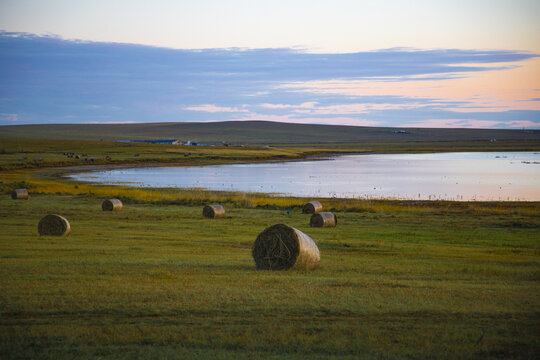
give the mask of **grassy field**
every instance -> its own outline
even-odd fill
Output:
[[[540,248],[540,204],[465,204],[425,203],[421,205],[397,203],[338,211],[339,226],[331,229],[309,228],[309,216],[301,213],[298,207],[286,206],[270,209],[227,206],[227,218],[212,221],[201,216],[202,207],[126,200],[123,212],[105,213],[100,210],[102,198],[90,195],[32,195],[29,201],[14,201],[4,194],[0,199],[0,287],[0,357],[4,359],[25,358],[106,358],[119,359],[142,358],[298,358],[407,358],[429,359],[434,358],[537,358],[540,353],[538,338],[540,331]],[[258,233],[274,223],[286,223],[312,236],[321,250],[322,266],[314,271],[257,272],[249,250]],[[62,214],[70,220],[73,232],[65,238],[37,236],[37,221],[48,212]],[[336,204],[322,202],[329,209]]]
[[[160,164],[191,165],[214,164],[238,162],[297,159],[316,154],[365,152],[370,150],[357,147],[351,147],[340,149],[317,147],[297,147],[229,146],[186,146],[138,143],[123,143],[107,141],[83,140],[52,140],[17,138],[2,138],[0,142],[0,170],[8,170],[30,168],[41,168],[98,165],[118,165],[127,164],[144,166],[150,163]],[[73,157],[68,157],[65,153],[74,153]]]
[[[303,145],[299,144],[290,144],[285,147],[270,147],[257,145],[245,146],[186,146],[138,143],[124,143],[109,141],[83,140],[50,140],[26,138],[0,138],[0,170],[98,165],[121,165],[126,164],[146,166],[150,163],[156,164],[193,165],[275,160],[299,159],[311,156],[339,153],[385,153],[469,151],[540,151],[540,141],[532,141],[464,142],[423,142],[401,143],[336,143]],[[73,157],[68,157],[66,153],[73,153]]]
[[[437,202],[377,201],[334,199],[323,200],[324,207],[338,214],[338,227],[330,229],[309,228],[309,215],[301,214],[300,207],[307,199],[273,197],[262,194],[135,188],[76,183],[61,176],[67,172],[99,166],[187,165],[289,159],[336,151],[347,152],[465,150],[487,150],[477,142],[396,144],[384,143],[298,147],[192,147],[76,140],[0,139],[0,359],[93,359],[172,358],[333,359],[379,358],[418,359],[539,358],[540,320],[540,202]],[[251,254],[251,246],[258,233],[275,223],[286,223],[312,236],[321,250],[322,264],[315,271],[257,272]],[[68,217],[73,231],[68,237],[38,237],[37,222],[49,212]],[[211,220],[202,217],[202,204],[221,203],[227,207],[227,218]],[[102,213],[101,201],[112,196],[122,198],[125,208],[119,213]],[[538,149],[536,142],[499,142],[489,144],[501,149]],[[30,189],[30,200],[12,201],[9,192],[18,186]],[[64,153],[87,154],[80,159],[67,158]]]
[[[323,125],[282,123],[263,121],[229,121],[225,122],[197,123],[156,123],[134,124],[51,124],[0,126],[0,137],[23,138],[68,139],[94,140],[174,139],[188,140],[220,145],[222,141],[239,144],[306,144],[317,145],[350,143],[355,144],[363,144],[437,142],[479,142],[488,147],[491,139],[497,139],[497,142],[534,142],[537,147],[540,140],[540,130],[457,129],[407,128],[393,128]],[[398,133],[398,129],[406,133]]]

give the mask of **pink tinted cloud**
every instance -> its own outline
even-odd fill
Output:
[[[392,96],[405,97],[413,99],[418,98],[421,103],[428,99],[432,101],[429,105],[434,106],[433,100],[437,102],[441,109],[450,110],[459,112],[482,111],[493,112],[513,110],[540,110],[540,102],[534,99],[539,97],[537,92],[540,76],[540,57],[521,62],[518,67],[513,64],[505,64],[499,69],[476,72],[449,74],[441,74],[442,79],[432,79],[424,76],[402,77],[368,78],[357,80],[319,80],[299,82],[291,82],[280,85],[279,88],[289,91],[325,95],[358,96]]]
[[[260,105],[260,107],[268,109],[311,109],[315,107],[318,103],[319,102],[305,102],[299,105],[283,104],[276,104],[264,103]]]
[[[364,103],[342,104],[323,106],[318,106],[318,102],[306,102],[299,105],[285,104],[272,104],[266,103],[259,105],[260,107],[273,110],[277,109],[281,110],[286,109],[291,111],[292,113],[308,115],[355,115],[380,110],[398,110],[419,108],[425,106],[426,104],[418,102],[404,103],[394,104],[396,103]]]
[[[20,119],[18,119],[18,114],[6,113],[0,113],[0,121],[3,121],[16,122]]]
[[[349,115],[367,113],[378,110],[398,110],[418,108],[426,105],[419,103],[412,102],[414,103],[402,104],[380,103],[367,103],[347,104],[343,104],[327,106],[318,107],[310,109],[297,109],[293,111],[297,113],[315,115]]]
[[[430,120],[425,120],[399,125],[399,127],[409,127],[432,128],[455,128],[459,127],[468,128],[492,128],[500,124],[500,121],[483,120],[469,119],[428,119]]]
[[[211,113],[226,112],[247,112],[249,111],[243,108],[233,107],[223,107],[210,104],[203,104],[205,105],[200,105],[187,107],[183,108],[184,110],[197,111],[207,112]]]
[[[540,122],[526,121],[511,121],[513,122],[509,122],[505,123],[510,127],[515,128],[535,128],[540,129]]]

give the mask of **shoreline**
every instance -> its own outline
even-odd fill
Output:
[[[64,173],[88,173],[111,169],[111,170],[131,168],[162,167],[187,167],[210,166],[238,164],[282,163],[287,162],[314,161],[329,160],[329,158],[336,156],[361,155],[386,155],[409,154],[438,154],[461,153],[477,153],[481,152],[490,153],[529,153],[540,154],[540,151],[522,150],[524,151],[506,151],[502,150],[484,151],[444,151],[422,152],[378,152],[374,151],[360,152],[336,152],[304,155],[299,157],[287,159],[275,159],[271,158],[267,159],[241,160],[239,161],[235,160],[227,161],[229,159],[219,159],[225,161],[220,163],[202,162],[196,162],[188,164],[184,162],[160,162],[152,161],[147,163],[133,162],[120,163],[79,165],[55,167],[38,168],[18,169],[19,170],[55,170],[57,173],[60,169]]]
[[[429,192],[421,194],[420,190],[409,189],[403,194],[388,194],[388,185],[382,187],[387,189],[380,195],[363,187],[363,192],[358,192],[340,189],[341,194],[331,191],[320,194],[321,188],[318,193],[303,193],[297,189],[287,192],[280,192],[270,188],[259,191],[250,186],[238,189],[233,187],[234,182],[229,175],[223,186],[207,185],[212,187],[206,187],[199,183],[183,184],[178,184],[173,181],[171,184],[152,184],[148,184],[148,179],[142,179],[130,181],[114,180],[108,181],[102,177],[96,176],[92,178],[91,174],[95,172],[105,172],[123,169],[156,168],[168,167],[175,168],[192,167],[221,166],[243,164],[279,163],[284,164],[305,161],[321,161],[337,159],[354,155],[371,155],[366,153],[346,154],[337,153],[320,156],[306,156],[299,159],[287,160],[247,161],[216,164],[209,164],[156,166],[155,164],[148,164],[144,166],[120,166],[116,167],[100,166],[88,166],[83,169],[71,169],[60,176],[64,179],[80,183],[105,186],[124,186],[136,189],[177,189],[185,191],[197,191],[248,194],[252,196],[266,196],[276,198],[310,198],[370,201],[417,202],[439,201],[450,202],[540,202],[532,190],[512,195],[521,185],[514,189],[508,188],[505,194],[468,194],[463,188],[450,190],[449,194],[454,194],[455,196],[439,193],[433,189]],[[512,153],[526,153],[532,155],[539,154],[535,152],[499,152],[487,152],[488,153],[502,154],[501,159],[506,159],[505,153],[510,157]],[[85,179],[71,177],[86,174],[90,175]],[[440,173],[445,179],[449,174]],[[288,187],[282,184],[281,188],[285,189]],[[447,152],[433,154],[449,154]],[[444,184],[440,186],[449,186],[449,184]],[[464,152],[453,152],[457,154]],[[516,161],[525,162],[518,159]],[[227,188],[230,183],[231,188]]]
[[[367,144],[354,144],[354,146],[341,148],[310,148],[294,147],[290,148],[210,147],[196,149],[192,147],[172,147],[148,144],[135,144],[127,146],[93,141],[79,142],[75,141],[19,140],[12,140],[5,144],[5,154],[0,163],[0,186],[6,193],[16,187],[27,187],[41,193],[90,194],[116,194],[134,199],[158,199],[183,202],[192,197],[189,193],[195,190],[200,198],[226,197],[236,199],[243,198],[258,199],[253,202],[259,204],[272,204],[283,203],[282,199],[299,199],[290,195],[257,192],[249,193],[237,191],[233,195],[230,189],[215,191],[189,188],[170,188],[136,187],[118,184],[106,185],[95,182],[80,181],[69,177],[74,174],[126,169],[190,167],[241,164],[256,164],[313,161],[322,161],[336,156],[357,155],[401,154],[490,153],[507,152],[518,153],[529,152],[536,153],[540,152],[536,144],[523,147],[510,144],[496,143],[496,148],[477,147],[468,143],[438,145],[426,142],[425,146],[411,145],[374,147]],[[426,201],[451,203],[459,200],[427,199],[427,194],[425,200],[412,196],[408,198],[381,197],[375,198],[368,197],[340,198],[342,202],[347,202],[346,208],[356,207],[351,203],[372,202],[411,202]],[[66,159],[66,151],[81,155],[80,160]],[[93,162],[81,160],[84,153],[98,161]],[[331,201],[337,199],[330,195],[324,199]],[[104,161],[107,155],[111,156],[114,160]],[[489,200],[491,204],[504,200]],[[29,158],[21,163],[22,156]],[[178,189],[173,192],[166,189]],[[179,191],[181,195],[172,195]]]
[[[211,166],[239,164],[251,164],[274,163],[290,162],[309,161],[317,161],[326,160],[333,156],[342,155],[340,156],[353,155],[369,155],[375,153],[349,152],[337,152],[326,155],[307,155],[295,158],[285,159],[273,159],[235,160],[227,161],[227,159],[219,159],[226,161],[221,163],[201,162],[196,162],[188,164],[184,162],[159,162],[131,163],[129,162],[116,164],[112,163],[108,164],[100,164],[76,165],[63,167],[52,167],[40,168],[18,169],[21,170],[41,170],[44,172],[37,176],[53,176],[68,179],[66,175],[77,173],[89,173],[106,170],[130,169],[141,168],[149,168],[154,167],[158,168],[165,167],[188,167]]]

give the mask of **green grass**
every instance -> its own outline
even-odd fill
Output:
[[[272,160],[296,159],[318,154],[362,152],[367,150],[359,148],[336,149],[332,148],[296,147],[292,148],[253,146],[246,147],[230,146],[207,146],[203,147],[137,143],[122,143],[110,141],[80,140],[53,140],[18,138],[1,138],[0,147],[0,170],[28,169],[75,166],[116,165],[123,165],[127,164],[144,166],[150,163],[158,164],[193,165]],[[73,152],[75,157],[69,158],[64,154]]]
[[[87,359],[177,358],[330,359],[382,358],[417,359],[539,358],[540,309],[540,202],[494,202],[490,203],[378,201],[327,198],[322,205],[338,214],[338,227],[331,229],[309,228],[309,216],[299,213],[305,198],[274,198],[268,195],[171,189],[139,189],[78,183],[61,177],[68,171],[81,170],[82,160],[67,159],[62,152],[86,153],[97,159],[93,165],[201,164],[288,159],[333,151],[358,152],[538,150],[538,141],[459,142],[313,144],[308,147],[187,147],[95,141],[52,140],[1,138],[0,153],[0,358]],[[284,222],[313,236],[323,255],[321,267],[313,271],[257,272],[249,250],[258,233],[270,225]],[[47,213],[57,213],[69,218],[73,233],[63,238],[37,236],[37,223]],[[210,220],[202,217],[202,204],[224,203],[228,211],[226,219]],[[120,196],[125,206],[121,213],[102,213],[102,199]],[[30,189],[30,201],[12,201],[8,195],[16,186]]]
[[[386,142],[303,144],[290,144],[278,147],[268,147],[256,145],[242,147],[236,146],[185,146],[137,143],[122,143],[111,141],[81,140],[60,140],[0,137],[0,170],[33,169],[56,167],[93,166],[97,165],[110,166],[126,165],[145,166],[149,164],[160,165],[199,165],[257,161],[301,159],[306,157],[339,153],[404,153],[413,152],[418,153],[468,151],[540,151],[540,139],[534,140],[486,142],[478,141],[460,141]],[[73,153],[81,158],[67,157],[65,153]]]
[[[294,358],[375,358],[450,358],[467,359],[490,358],[537,358],[539,354],[540,312],[540,220],[537,203],[454,205],[443,203],[412,205],[383,202],[336,212],[340,222],[336,228],[309,228],[309,217],[293,206],[291,216],[283,208],[263,209],[227,206],[227,218],[212,221],[201,216],[202,207],[127,200],[123,212],[105,213],[100,210],[102,198],[90,195],[32,195],[29,201],[14,201],[4,194],[0,199],[0,358],[105,358],[120,359],[143,358]],[[312,236],[321,250],[322,266],[314,271],[257,272],[249,250],[258,233],[269,225],[284,222]],[[37,222],[47,213],[59,213],[69,218],[73,232],[67,237],[38,237]]]

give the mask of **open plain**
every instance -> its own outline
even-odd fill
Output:
[[[540,330],[540,248],[540,204],[536,202],[465,202],[320,199],[325,210],[333,211],[339,220],[336,228],[309,228],[309,216],[301,212],[302,204],[311,199],[274,197],[262,194],[173,189],[141,189],[78,183],[61,176],[73,169],[96,166],[143,166],[147,164],[176,165],[275,160],[339,151],[361,152],[361,146],[332,147],[201,147],[186,157],[187,147],[149,144],[90,141],[17,139],[3,138],[0,157],[0,229],[0,357],[48,359],[97,358],[127,359],[134,358],[327,358],[332,359],[367,358],[453,358],[460,359],[497,358],[536,358],[540,352],[538,337]],[[321,251],[321,267],[311,271],[293,270],[278,272],[256,270],[251,253],[252,243],[262,230],[276,223],[286,223],[312,236]],[[66,237],[38,236],[37,222],[49,212],[68,218],[72,232]],[[203,205],[220,202],[227,209],[225,218],[209,219],[202,216]],[[125,203],[122,212],[102,212],[101,201],[115,197]],[[29,189],[29,200],[11,200],[10,190],[23,187]],[[94,164],[65,157],[64,152],[85,153],[96,159]]]

